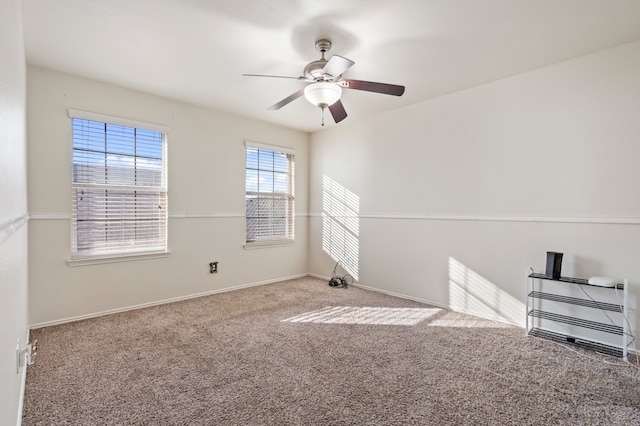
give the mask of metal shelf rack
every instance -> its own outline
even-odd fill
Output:
[[[623,358],[626,362],[628,349],[627,341],[629,335],[628,324],[624,316],[627,305],[628,291],[627,279],[611,287],[603,287],[591,285],[587,279],[568,277],[562,277],[555,279],[547,275],[538,273],[532,273],[528,276],[526,306],[526,334],[565,343],[571,343],[577,346]],[[623,290],[622,302],[617,304],[551,293],[536,289],[536,283],[542,280],[553,281],[563,285],[575,285],[597,287],[613,291]],[[587,309],[595,309],[620,314],[621,326],[609,323],[594,321],[541,309],[539,308],[541,300],[567,305],[572,305]],[[620,346],[615,346],[594,341],[588,338],[568,334],[535,326],[534,318],[545,320],[555,323],[561,323],[573,326],[619,336],[621,340]]]

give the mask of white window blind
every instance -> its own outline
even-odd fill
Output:
[[[246,150],[246,242],[250,243],[294,239],[294,176],[295,164],[293,151],[264,145],[247,143]]]
[[[167,250],[167,189],[166,166],[166,132],[151,130],[72,116],[73,146],[72,195],[72,255],[77,256],[92,256],[134,254]]]

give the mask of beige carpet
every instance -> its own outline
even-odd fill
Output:
[[[38,360],[28,370],[23,425],[389,425],[412,424],[431,425],[454,424],[536,425],[545,424],[640,425],[640,370],[635,367],[609,365],[599,355],[582,356],[558,344],[522,335],[524,330],[353,287],[336,290],[320,279],[304,278],[36,330],[31,335],[39,341]]]

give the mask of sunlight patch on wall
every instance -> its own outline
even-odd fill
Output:
[[[338,306],[336,307],[326,307],[320,310],[306,313],[290,318],[283,320],[283,322],[304,323],[343,324],[380,325],[399,325],[410,326],[415,325],[435,315],[444,310],[437,308],[399,308],[377,307],[362,307]]]
[[[518,300],[454,258],[449,257],[449,301],[452,309],[488,318],[514,323],[520,322],[521,318],[525,313],[524,302]]]
[[[334,261],[339,262],[343,269],[357,281],[358,277],[359,253],[359,197],[324,174],[323,178],[322,231],[322,241],[323,249]]]

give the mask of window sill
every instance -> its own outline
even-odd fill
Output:
[[[92,265],[114,263],[163,258],[168,257],[171,252],[169,251],[158,251],[156,252],[132,253],[95,256],[77,256],[67,260],[67,265],[71,267]]]
[[[271,241],[260,241],[247,243],[243,246],[245,250],[258,249],[271,247],[288,246],[295,245],[295,240],[275,240]]]

